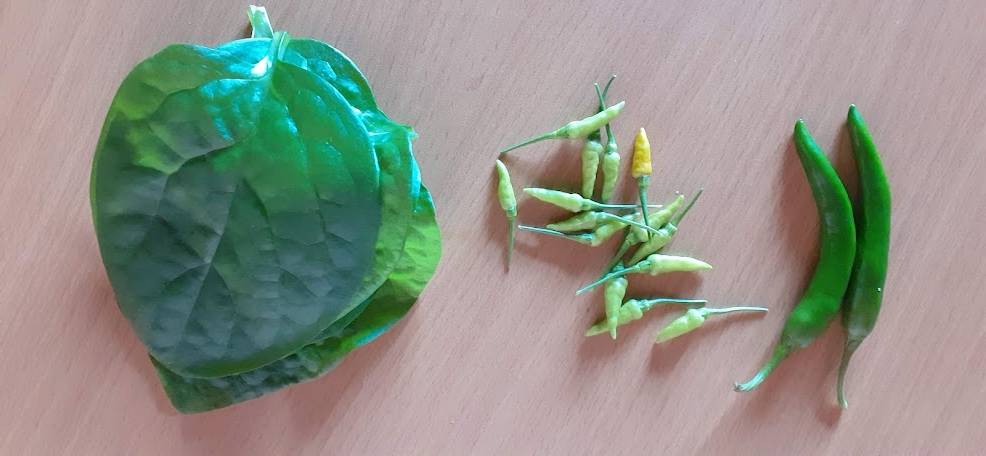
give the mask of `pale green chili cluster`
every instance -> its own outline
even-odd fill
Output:
[[[671,272],[698,272],[712,269],[711,265],[696,258],[660,253],[672,241],[681,222],[703,193],[700,188],[685,205],[686,197],[679,193],[665,205],[647,205],[647,190],[652,172],[650,144],[643,128],[639,129],[634,145],[632,176],[638,182],[637,202],[610,203],[617,186],[621,160],[616,139],[610,124],[623,110],[625,102],[606,107],[606,97],[615,76],[612,76],[603,90],[596,83],[597,113],[584,119],[571,122],[558,129],[529,139],[500,151],[500,157],[511,150],[543,140],[556,138],[585,140],[581,152],[581,184],[577,193],[545,188],[530,187],[522,189],[526,195],[576,214],[543,227],[515,224],[516,204],[505,166],[499,159],[496,166],[500,173],[500,201],[511,227],[510,251],[512,251],[513,229],[560,238],[594,247],[602,245],[616,234],[624,232],[623,239],[610,263],[599,279],[578,290],[575,294],[582,294],[603,284],[604,317],[587,330],[586,336],[608,333],[615,340],[617,336],[617,328],[642,318],[643,314],[654,307],[674,304],[687,306],[686,310],[654,335],[658,344],[699,328],[709,316],[737,312],[767,312],[765,307],[746,307],[706,308],[707,300],[664,297],[644,299],[625,299],[629,288],[631,275],[645,274],[655,276]],[[598,199],[594,199],[598,172],[602,170],[602,184]],[[606,130],[607,142],[602,144],[602,128]]]

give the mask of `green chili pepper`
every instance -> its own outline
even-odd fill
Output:
[[[658,230],[647,226],[638,221],[636,215],[629,217],[623,217],[608,213],[596,211],[587,211],[576,215],[568,219],[547,225],[546,228],[558,231],[567,232],[595,229],[604,224],[612,222],[620,223],[624,225],[629,225],[643,231],[650,231],[657,232]]]
[[[650,255],[659,251],[669,243],[678,230],[678,225],[684,217],[688,213],[702,193],[704,189],[699,189],[687,206],[670,221],[666,224],[656,233],[652,234],[651,238],[646,240],[637,250],[631,258],[630,264],[635,264]]]
[[[576,292],[577,296],[599,285],[619,277],[633,273],[646,273],[652,275],[657,275],[672,272],[689,272],[712,269],[712,266],[700,260],[689,257],[655,254],[652,254],[646,259],[628,268],[620,270],[610,273],[596,281],[580,289]]]
[[[846,340],[838,375],[837,390],[838,401],[844,409],[848,406],[844,391],[845,376],[852,355],[874,328],[880,310],[887,269],[890,235],[891,211],[891,191],[876,147],[871,137],[865,122],[853,104],[849,110],[847,122],[858,173],[860,199],[856,212],[857,240],[855,261],[850,283],[842,307],[842,319],[846,332]]]
[[[655,343],[662,343],[692,331],[701,326],[705,321],[708,316],[736,312],[767,312],[769,309],[762,307],[730,307],[726,308],[711,308],[689,309],[682,315],[667,325],[656,334]]]
[[[620,307],[617,322],[617,326],[622,326],[642,318],[643,313],[658,305],[673,304],[683,304],[689,306],[704,306],[708,301],[700,299],[656,298],[643,300],[633,299],[628,300]],[[604,318],[593,325],[585,333],[586,337],[589,337],[605,333],[609,331],[609,325],[608,320]]]
[[[618,147],[615,136],[612,132],[611,122],[606,124],[607,143],[604,149],[602,161],[603,181],[600,199],[603,203],[607,201],[613,196],[618,178],[621,157],[618,152]],[[607,83],[604,90],[601,93],[597,84],[596,89],[599,100],[599,110],[605,110],[605,98],[612,83],[616,77],[614,74]]]
[[[585,138],[594,131],[597,131],[620,114],[625,105],[625,101],[621,101],[615,105],[584,119],[573,121],[553,131],[531,138],[502,150],[500,153],[502,155],[512,150],[534,143],[544,140],[564,138],[571,139],[578,139]]]
[[[755,389],[791,352],[805,347],[821,334],[839,310],[841,299],[847,288],[855,254],[856,235],[852,208],[845,188],[831,164],[820,147],[815,143],[803,121],[799,120],[795,125],[794,140],[798,155],[812,191],[820,220],[820,252],[814,274],[804,294],[789,316],[771,357],[755,376],[747,382],[735,386],[736,391],[749,391]]]
[[[612,339],[615,340],[617,336],[617,329],[620,310],[628,285],[628,280],[624,277],[620,277],[608,282],[604,288],[604,294],[605,312],[608,331]]]
[[[522,191],[537,199],[557,206],[572,212],[579,212],[591,210],[616,209],[617,210],[635,210],[639,206],[628,204],[609,204],[601,203],[582,197],[581,195],[554,190],[539,188],[526,188]],[[659,205],[647,206],[650,207],[662,207]]]
[[[517,211],[517,203],[508,171],[504,163],[500,160],[496,160],[496,167],[499,176],[498,183],[498,199],[501,206],[506,215],[509,224],[508,235],[507,268],[509,270],[512,258],[514,247],[515,231]]]

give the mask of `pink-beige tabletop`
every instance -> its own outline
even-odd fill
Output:
[[[389,333],[353,354],[325,377],[231,407],[197,415],[181,415],[167,402],[145,350],[118,309],[99,255],[89,207],[89,167],[105,113],[121,80],[136,63],[174,41],[214,45],[245,36],[247,1],[0,1],[0,404],[0,455],[386,455],[655,454],[868,455],[981,454],[986,446],[986,305],[986,83],[986,5],[976,1],[624,1],[604,2],[444,1],[269,1],[274,27],[325,41],[347,53],[365,71],[385,112],[419,131],[415,152],[438,209],[445,250],[437,273],[410,314]],[[504,271],[505,224],[495,198],[493,162],[500,147],[592,112],[595,102],[592,82],[602,82],[618,73],[610,97],[628,101],[623,115],[613,124],[626,159],[635,129],[646,126],[655,154],[651,199],[706,189],[668,251],[701,258],[716,266],[711,272],[634,279],[629,294],[707,297],[712,305],[763,305],[769,314],[720,319],[668,344],[653,345],[653,333],[676,314],[660,310],[621,330],[619,340],[582,335],[603,310],[599,293],[573,294],[605,266],[614,243],[596,249],[519,232],[512,270]],[[894,194],[891,256],[882,316],[875,331],[858,352],[848,378],[849,410],[839,411],[833,388],[844,332],[836,321],[815,344],[789,358],[759,390],[741,395],[731,387],[760,367],[809,277],[817,254],[818,216],[790,137],[795,120],[802,117],[846,178],[855,172],[844,118],[851,102],[860,107],[880,148]],[[578,142],[548,142],[519,150],[507,160],[516,186],[575,187],[579,177]],[[541,225],[562,213],[521,196],[520,220]],[[636,186],[627,178],[620,199],[633,200]]]

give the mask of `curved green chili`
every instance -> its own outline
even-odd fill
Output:
[[[602,127],[620,114],[625,105],[625,101],[620,102],[604,110],[584,119],[573,121],[553,131],[536,136],[506,148],[499,153],[501,155],[518,148],[544,140],[551,139],[565,138],[570,139],[581,139],[586,137],[594,131],[598,131]]]
[[[623,326],[639,319],[643,317],[643,313],[658,305],[673,304],[682,304],[688,306],[696,306],[700,307],[706,305],[708,300],[699,299],[657,298],[652,299],[631,299],[624,302],[619,311],[617,323],[617,326]],[[605,318],[597,322],[586,331],[585,336],[589,337],[605,333],[609,331],[608,320]]]
[[[816,203],[820,224],[819,235],[820,241],[819,256],[813,276],[801,299],[789,316],[771,357],[755,376],[744,383],[735,385],[736,391],[749,391],[754,389],[793,351],[806,347],[822,333],[839,310],[841,299],[847,288],[855,254],[856,235],[852,208],[845,188],[832,165],[820,147],[815,143],[803,121],[799,120],[795,125],[794,140],[798,155]]]
[[[509,269],[511,263],[514,246],[517,211],[517,203],[508,171],[504,163],[500,160],[496,160],[496,168],[498,172],[498,200],[507,218],[509,226],[508,235],[507,269]]]
[[[851,357],[862,342],[874,328],[880,310],[887,269],[890,238],[891,212],[891,191],[876,147],[871,137],[865,122],[854,105],[849,108],[847,119],[852,147],[858,172],[859,192],[860,197],[856,213],[857,238],[856,255],[851,279],[842,308],[842,321],[846,331],[845,344],[838,375],[837,388],[838,401],[844,409],[848,406],[844,391],[845,377]]]
[[[630,260],[630,264],[635,264],[647,257],[659,251],[669,243],[677,232],[679,223],[687,214],[705,189],[699,189],[692,198],[687,206],[671,220],[664,225],[657,233],[652,234],[650,239],[646,239],[644,243],[639,246]]]

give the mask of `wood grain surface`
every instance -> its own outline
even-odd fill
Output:
[[[246,33],[245,1],[102,1],[2,0],[0,4],[0,394],[0,454],[145,455],[634,454],[980,454],[986,447],[983,419],[986,402],[986,285],[986,149],[986,7],[979,1],[616,1],[612,2],[270,1],[274,27],[328,41],[350,55],[367,75],[388,115],[415,126],[421,136],[415,145],[425,181],[435,193],[445,250],[438,272],[413,311],[396,329],[358,351],[321,379],[222,410],[191,416],[177,415],[163,394],[146,354],[117,308],[98,254],[88,203],[89,168],[104,115],[119,83],[131,67],[170,42],[222,43]],[[673,315],[656,311],[621,332],[619,341],[581,336],[601,312],[600,295],[575,297],[574,290],[598,274],[614,246],[595,249],[520,233],[513,269],[503,272],[504,223],[493,193],[493,160],[499,147],[593,111],[592,83],[612,74],[619,74],[611,95],[629,104],[614,126],[626,153],[636,127],[646,126],[657,155],[651,198],[706,188],[669,251],[698,256],[717,266],[706,274],[633,279],[630,294],[706,297],[715,305],[756,304],[772,308],[765,317],[723,318],[669,344],[653,346],[653,333]],[[732,383],[749,377],[765,359],[785,318],[811,273],[817,242],[817,215],[789,136],[796,118],[803,117],[846,178],[854,176],[844,118],[850,102],[860,106],[880,147],[895,196],[891,259],[883,316],[857,355],[849,377],[850,410],[839,413],[834,400],[834,376],[843,332],[837,323],[810,348],[793,355],[757,392],[734,394]],[[517,185],[573,187],[578,183],[578,144],[551,142],[520,150],[507,161]],[[522,197],[520,219],[537,225],[561,214]]]

